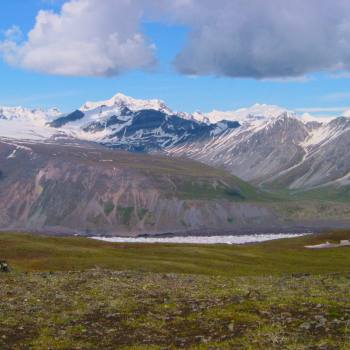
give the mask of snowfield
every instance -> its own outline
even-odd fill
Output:
[[[255,243],[279,239],[293,238],[303,236],[310,234],[311,233],[303,233],[301,234],[256,234],[252,235],[230,236],[198,236],[176,237],[152,237],[147,238],[143,237],[134,238],[128,237],[91,237],[92,239],[104,241],[114,243],[163,243],[186,244],[227,244],[229,245],[234,244],[238,244]]]

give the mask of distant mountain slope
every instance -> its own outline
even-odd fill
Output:
[[[232,131],[229,131],[205,143],[189,144],[185,147],[175,147],[168,151],[172,154],[184,155],[201,161],[211,165],[224,168],[242,178],[255,183],[259,184],[282,171],[288,169],[301,160],[304,154],[304,150],[299,144],[304,141],[308,134],[307,126],[292,115],[285,113],[277,118],[265,120],[258,123],[242,125],[242,127]]]
[[[146,233],[157,233],[196,230],[225,230],[243,227],[252,227],[263,222],[273,222],[277,220],[273,210],[264,206],[267,197],[248,184],[229,174],[194,161],[188,160],[115,151],[89,143],[31,143],[0,141],[0,229],[21,229],[37,231],[74,232],[81,233],[131,235]]]
[[[101,121],[93,122],[84,128],[84,132],[101,132],[110,130],[100,143],[113,148],[117,148],[135,152],[146,152],[163,151],[169,147],[180,145],[186,142],[195,142],[199,140],[208,140],[217,133],[221,133],[227,129],[233,129],[239,127],[239,123],[232,122],[222,123],[219,125],[209,125],[190,120],[184,119],[176,115],[168,115],[163,112],[154,110],[143,110],[136,112],[132,112],[125,107],[119,116],[114,115],[102,123]]]
[[[272,189],[307,190],[325,186],[346,187],[350,180],[350,155],[348,151],[350,137],[350,117],[341,117],[329,120],[325,118],[318,119],[308,115],[299,116],[281,107],[258,104],[251,107],[227,112],[214,111],[210,113],[196,112],[192,114],[172,111],[162,100],[137,100],[119,93],[109,100],[97,102],[88,102],[72,113],[64,114],[55,109],[47,111],[18,108],[0,108],[0,136],[12,139],[33,140],[37,141],[67,139],[94,141],[110,148],[147,153],[160,153],[178,157],[188,157],[211,166],[224,169],[245,180],[262,187]]]
[[[76,135],[92,139],[110,147],[139,152],[162,152],[172,155],[189,157],[215,167],[220,167],[245,180],[261,186],[297,189],[308,189],[318,186],[333,184],[339,186],[350,177],[350,156],[346,150],[348,145],[348,133],[350,129],[350,118],[343,117],[332,120],[313,118],[309,116],[299,116],[278,106],[258,105],[229,112],[196,113],[192,114],[174,112],[161,101],[157,100],[146,101],[133,99],[117,93],[111,100],[85,104],[79,112],[85,114],[76,122],[68,122],[65,129],[72,130],[79,125],[79,131],[75,131]]]
[[[340,117],[326,123],[309,122],[305,123],[292,114],[285,113],[278,117],[265,120],[254,125],[250,124],[244,124],[239,128],[224,133],[206,143],[190,144],[184,146],[172,148],[169,153],[175,155],[187,156],[213,166],[220,167],[252,183],[270,188],[308,189],[320,186],[337,186],[348,185],[350,180],[350,155],[349,151],[350,141],[350,118]]]

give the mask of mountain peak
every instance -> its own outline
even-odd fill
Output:
[[[97,109],[115,109],[127,108],[133,111],[137,111],[145,109],[151,109],[161,111],[167,114],[171,114],[173,113],[170,108],[166,105],[164,101],[157,99],[144,100],[140,99],[136,99],[132,97],[127,96],[119,92],[110,99],[109,100],[94,102],[89,101],[84,104],[80,109],[81,111],[85,112]]]
[[[278,106],[274,105],[262,104],[256,103],[250,107],[229,111],[224,111],[214,110],[208,113],[199,115],[198,113],[193,115],[194,118],[201,121],[207,121],[211,123],[216,123],[222,120],[236,121],[241,122],[250,122],[253,120],[264,120],[269,119],[276,118],[285,113],[293,113],[285,108]]]

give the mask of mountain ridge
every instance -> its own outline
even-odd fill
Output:
[[[57,110],[52,110],[45,115],[45,111],[20,109],[7,110],[7,117],[0,119],[0,137],[43,140],[67,138],[97,142],[108,147],[135,152],[160,153],[181,157],[185,156],[213,166],[222,168],[256,185],[270,188],[309,189],[326,185],[342,186],[350,173],[350,161],[346,151],[350,134],[350,118],[340,117],[331,120],[317,119],[304,115],[300,116],[293,112],[277,106],[260,104],[230,112],[195,113],[173,112],[162,100],[137,100],[119,93],[108,100],[85,103],[80,109],[68,114],[62,114]],[[15,117],[10,117],[8,113],[14,113]]]

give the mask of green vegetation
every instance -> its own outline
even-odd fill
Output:
[[[224,199],[237,202],[247,201],[260,202],[279,200],[279,198],[270,193],[259,190],[247,183],[233,176],[226,176],[219,178],[203,177],[192,178],[188,177],[185,181],[183,178],[173,178],[172,182],[174,186],[166,191],[169,197],[174,196],[181,199],[192,200],[209,200]]]
[[[147,225],[154,226],[156,223],[156,219],[154,213],[150,212],[149,211],[146,215],[145,220],[145,224]]]
[[[291,193],[291,197],[300,200],[308,200],[327,201],[331,201],[349,203],[350,201],[350,186],[343,186],[339,187],[331,186],[323,187],[306,191],[298,192]]]
[[[302,201],[298,201],[280,202],[272,205],[280,214],[281,216],[294,221],[295,222],[306,222],[309,220],[317,220],[324,223],[326,226],[331,220],[334,224],[339,221],[348,221],[350,216],[350,207],[348,204],[337,201],[338,202],[322,201],[317,201],[306,200]]]
[[[103,206],[104,208],[104,212],[106,216],[110,215],[113,211],[115,207],[114,203],[112,201],[108,201],[106,202],[105,202]]]
[[[235,201],[242,201],[248,198],[246,196],[247,194],[250,199],[250,194],[253,198],[254,193],[254,189],[248,189],[250,190],[246,195],[246,189],[235,189],[228,187],[228,185],[212,183],[203,181],[194,180],[192,181],[187,181],[178,185],[176,193],[179,198],[184,199],[218,199],[222,198]]]
[[[226,220],[230,223],[234,223],[235,221],[235,219],[231,217],[230,217]]]
[[[0,260],[7,260],[13,269],[11,273],[0,273],[0,349],[65,350],[81,349],[86,350],[110,349],[139,350],[181,349],[304,350],[346,350],[350,348],[350,248],[307,250],[303,245],[350,238],[350,232],[336,232],[327,234],[241,246],[213,245],[131,244],[112,244],[76,237],[61,238],[9,233],[0,235]]]
[[[163,244],[114,244],[78,237],[50,237],[12,233],[0,234],[0,260],[7,260],[18,271],[60,271],[89,269],[97,267],[124,271],[131,270],[142,272],[173,273],[238,276],[255,275],[277,275],[289,273],[311,273],[315,274],[350,271],[350,255],[348,249],[314,250],[304,249],[305,245],[316,244],[328,241],[344,239],[350,239],[350,232],[336,232],[336,233],[302,237],[284,240],[271,241],[263,243],[237,246],[221,245]]]
[[[133,207],[126,207],[118,206],[117,209],[117,216],[123,225],[129,226],[131,222],[132,216],[134,212],[135,208]]]
[[[143,219],[148,213],[148,209],[144,208],[138,208],[137,212],[139,220],[143,220]]]
[[[272,198],[278,201],[299,202],[319,202],[317,201],[333,203],[336,202],[344,203],[348,204],[350,201],[350,186],[325,186],[323,187],[318,187],[313,189],[305,190],[290,190],[283,188],[263,188],[264,192],[262,193],[269,193]]]
[[[190,159],[165,157],[157,155],[137,154],[132,154],[115,151],[108,156],[118,160],[118,167],[122,168],[127,167],[129,171],[136,170],[150,178],[162,189],[167,196],[172,197],[174,196],[183,199],[215,199],[222,198],[234,201],[269,201],[279,199],[273,194],[258,190],[253,186],[237,177],[232,175],[226,171],[208,166]],[[113,163],[105,165],[108,166]]]
[[[105,219],[103,215],[102,214],[98,214],[98,215],[90,217],[89,219],[88,217],[88,221],[96,226],[103,225],[105,221]]]
[[[252,349],[256,350],[285,349],[312,349],[347,350],[350,345],[350,334],[349,275],[262,277],[213,277],[194,275],[157,274],[130,272],[120,272],[96,269],[82,272],[59,273],[1,274],[0,279],[1,286],[0,293],[0,348],[4,350],[17,349],[52,350],[147,349]]]

